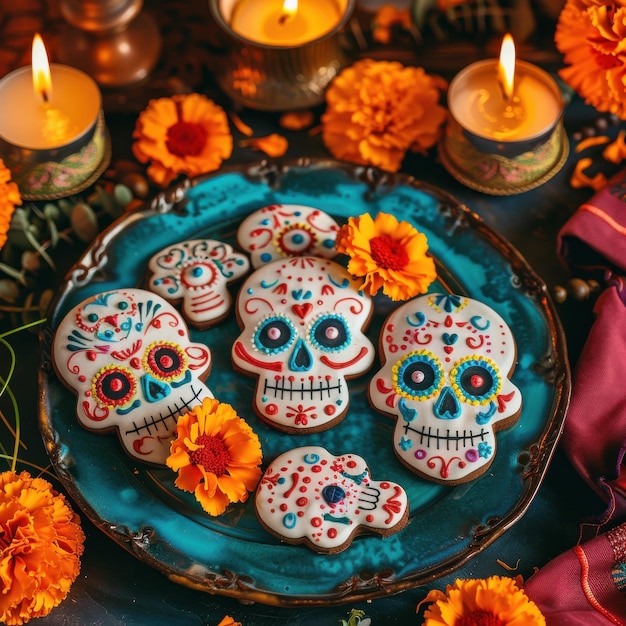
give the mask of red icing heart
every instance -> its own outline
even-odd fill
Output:
[[[299,317],[299,318],[303,319],[312,311],[313,307],[313,303],[306,303],[302,304],[294,304],[292,307],[293,313]]]
[[[449,354],[453,351],[453,346],[444,346],[443,348],[446,353]]]

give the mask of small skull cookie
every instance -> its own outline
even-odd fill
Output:
[[[191,341],[184,321],[176,309],[166,301],[149,291],[131,288],[102,292],[83,301],[68,312],[57,328],[53,344],[53,364],[58,376],[77,396],[76,410],[79,423],[90,431],[117,431],[124,449],[131,457],[140,461],[163,464],[169,453],[170,442],[174,434],[178,416],[212,395],[203,382],[209,372],[211,361],[209,349],[204,345]]]
[[[152,256],[148,264],[149,276],[147,285],[149,289],[175,305],[182,301],[182,313],[187,322],[201,330],[219,322],[230,311],[232,300],[227,285],[245,275],[249,268],[249,262],[246,256],[235,251],[230,245],[220,241],[208,239],[186,240],[167,247]]]
[[[316,432],[330,428],[345,416],[349,403],[348,379],[366,372],[374,362],[375,348],[364,332],[372,311],[372,299],[360,290],[360,283],[335,261],[311,257],[298,257],[275,261],[255,271],[245,280],[238,294],[236,309],[242,332],[234,342],[231,353],[234,367],[257,377],[254,406],[259,417],[276,428],[291,433]]]
[[[277,259],[299,256],[314,256],[326,258],[336,257],[335,238],[340,226],[331,216],[320,210],[309,206],[276,204],[265,207],[253,212],[241,222],[237,232],[237,241],[240,248],[250,253],[252,266],[256,268]]]
[[[353,454],[334,456],[320,446],[307,446],[286,451],[272,462],[259,483],[255,498],[256,514],[262,526],[269,532],[287,543],[298,544],[302,543],[316,552],[325,553],[337,553],[347,549],[358,533],[371,533],[387,536],[401,530],[408,520],[409,506],[406,492],[400,485],[387,481],[374,481],[363,458]]]
[[[383,366],[370,382],[369,395],[372,404],[378,411],[396,417],[393,444],[395,453],[408,468],[427,479],[444,484],[451,484],[472,480],[486,471],[493,461],[496,453],[496,432],[513,424],[519,417],[522,405],[522,394],[510,378],[516,363],[516,343],[511,329],[498,313],[483,303],[463,296],[444,294],[430,294],[408,301],[393,312],[384,323],[380,338]]]

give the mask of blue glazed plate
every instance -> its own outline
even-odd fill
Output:
[[[336,604],[385,595],[414,587],[453,571],[501,535],[523,515],[539,487],[559,437],[570,394],[570,378],[563,335],[545,285],[510,244],[447,193],[403,175],[389,175],[374,169],[327,161],[304,161],[289,163],[269,162],[229,169],[194,179],[157,196],[145,209],[129,214],[102,233],[68,274],[51,309],[47,326],[41,334],[40,426],[50,459],[69,494],[99,528],[143,561],[180,583],[212,593],[275,605]],[[515,426],[498,433],[497,455],[487,474],[460,486],[441,486],[418,478],[398,462],[391,447],[393,420],[371,409],[367,400],[368,375],[351,381],[351,402],[347,417],[330,431],[298,437],[275,431],[258,420],[251,407],[255,378],[235,374],[230,363],[230,345],[240,331],[233,316],[212,330],[192,331],[192,340],[205,342],[212,350],[213,364],[207,384],[219,400],[233,405],[261,437],[265,465],[284,450],[303,445],[322,445],[335,454],[354,452],[365,458],[375,480],[391,480],[402,484],[409,495],[410,521],[402,531],[384,539],[374,535],[359,535],[344,553],[320,556],[303,546],[285,545],[263,530],[256,520],[252,498],[216,518],[207,517],[192,497],[173,487],[174,474],[168,470],[145,467],[127,457],[115,436],[89,433],[75,419],[75,396],[62,385],[51,368],[50,349],[55,329],[67,311],[91,294],[114,288],[141,286],[149,257],[165,246],[185,239],[212,238],[234,243],[237,224],[252,211],[273,203],[311,205],[343,221],[352,214],[387,212],[410,222],[427,235],[439,276],[430,291],[447,290],[481,300],[496,310],[512,328],[518,344],[518,362],[513,378],[524,398],[522,415]],[[380,297],[368,333],[374,343],[392,303]]]

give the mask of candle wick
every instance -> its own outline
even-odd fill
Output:
[[[505,102],[510,102],[512,98],[512,94],[513,93],[509,94],[506,88],[505,87],[504,80],[501,78],[498,79],[498,84],[503,98]]]
[[[47,91],[44,89],[41,90],[41,94],[43,101],[43,102],[47,104],[49,99]]]
[[[285,12],[281,14],[278,21],[281,25],[285,23],[289,18],[291,13]]]

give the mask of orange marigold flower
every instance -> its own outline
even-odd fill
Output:
[[[242,626],[241,622],[236,621],[231,617],[227,615],[220,621],[220,623],[216,626]]]
[[[383,292],[394,301],[406,300],[425,292],[436,277],[436,269],[434,261],[427,253],[428,245],[426,236],[406,221],[399,222],[392,214],[379,213],[374,220],[369,214],[349,218],[347,223],[340,228],[336,238],[337,251],[349,255],[348,270],[353,276],[364,278],[363,289],[373,296],[382,288]]]
[[[262,452],[258,437],[244,419],[240,418],[231,406],[206,397],[201,404],[179,418],[176,430],[176,437],[172,442],[166,464],[179,474],[174,484],[182,490],[193,493],[205,511],[212,516],[221,515],[230,502],[245,502],[261,477]]]
[[[0,159],[0,250],[6,242],[9,229],[13,213],[16,205],[22,205],[22,200],[17,184],[11,180],[11,172],[5,165],[2,159]]]
[[[205,96],[197,93],[150,100],[146,109],[139,116],[133,134],[134,142],[132,148],[133,154],[142,163],[151,162],[146,173],[156,184],[165,187],[181,174],[195,176],[218,169],[223,161],[232,155],[233,141],[226,114],[223,109]]]
[[[22,625],[32,618],[45,616],[65,598],[80,569],[80,557],[83,553],[85,536],[80,526],[80,520],[67,503],[64,496],[54,491],[51,484],[42,478],[32,478],[28,472],[15,473],[11,471],[0,473],[0,590],[0,622],[9,625]]]
[[[447,585],[445,594],[439,590],[431,590],[423,601],[417,606],[427,602],[431,602],[424,614],[423,626],[478,626],[490,624],[500,626],[545,626],[546,620],[535,603],[531,601],[521,588],[521,580],[497,576],[493,576],[485,579],[457,579],[454,584]]]
[[[337,76],[326,91],[327,108],[322,117],[322,137],[325,145],[335,158],[366,165],[373,165],[392,172],[398,171],[407,150],[424,152],[435,144],[440,137],[447,112],[439,103],[440,91],[444,86],[443,82],[426,74],[423,68],[407,67],[398,62],[380,61],[364,59],[345,69]]]
[[[624,89],[626,82],[626,48],[623,43],[626,36],[626,9],[621,2],[597,3],[592,0],[567,0],[559,16],[555,36],[555,42],[558,49],[564,56],[565,67],[559,71],[561,78],[584,99],[586,103],[600,111],[612,113],[626,120],[626,95]]]

